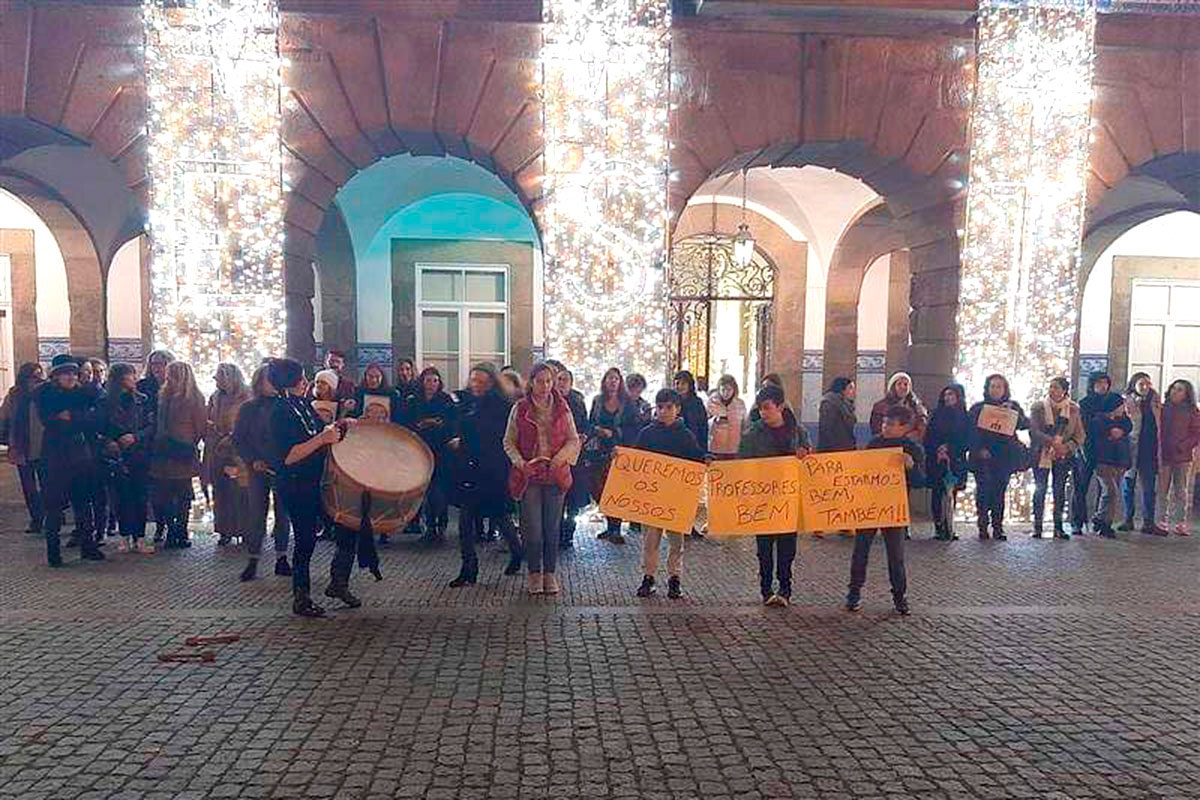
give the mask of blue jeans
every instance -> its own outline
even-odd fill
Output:
[[[1143,518],[1144,524],[1150,525],[1155,521],[1157,470],[1146,470],[1134,467],[1125,472],[1124,483],[1124,495],[1125,517],[1127,521],[1132,522],[1135,516],[1136,497],[1136,487],[1138,480],[1142,482]]]
[[[558,550],[558,535],[563,517],[564,491],[553,485],[530,483],[520,502],[520,533],[525,545],[526,560],[529,574],[555,573]]]

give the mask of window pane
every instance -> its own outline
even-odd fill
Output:
[[[432,311],[424,310],[422,314],[422,349],[426,352],[445,352],[455,353],[459,352],[458,329],[458,313],[451,311]]]
[[[1169,311],[1169,301],[1170,287],[1166,285],[1135,285],[1133,289],[1132,306],[1132,315],[1135,319],[1152,318],[1167,318]]]
[[[442,375],[445,391],[449,392],[461,388],[459,378],[459,361],[458,357],[435,356],[423,358],[423,366],[432,366],[437,368]]]
[[[1174,329],[1174,345],[1173,360],[1176,365],[1200,365],[1200,326],[1193,326],[1177,325]]]
[[[485,353],[502,353],[506,351],[505,334],[505,313],[471,312],[469,321],[470,331],[470,350],[472,354]]]
[[[1161,362],[1163,351],[1163,325],[1134,325],[1131,332],[1130,345],[1130,362]]]
[[[465,297],[468,302],[504,302],[506,298],[505,274],[498,272],[468,272],[465,276]]]
[[[1161,366],[1156,364],[1138,364],[1134,363],[1130,368],[1129,374],[1132,375],[1138,372],[1144,372],[1149,375],[1154,386],[1161,391],[1162,384],[1161,377]]]
[[[433,270],[422,270],[421,277],[421,296],[423,301],[440,302],[447,302],[460,300],[459,286],[461,279],[461,274],[455,271]]]
[[[1200,385],[1200,367],[1176,367],[1172,372],[1169,380],[1181,379],[1188,380],[1195,386]]]
[[[1200,320],[1200,286],[1177,286],[1172,287],[1171,306],[1171,313],[1173,318],[1177,320]]]

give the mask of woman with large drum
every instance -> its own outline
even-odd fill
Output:
[[[471,369],[468,392],[463,394],[458,411],[458,433],[449,445],[457,459],[451,500],[460,507],[459,533],[462,562],[460,573],[449,585],[455,587],[474,585],[478,578],[477,538],[481,527],[477,521],[485,517],[497,525],[509,546],[510,560],[504,571],[506,575],[518,574],[522,561],[522,547],[510,515],[511,503],[506,489],[510,463],[504,449],[504,436],[512,405],[501,392],[498,373],[491,363],[482,363]]]

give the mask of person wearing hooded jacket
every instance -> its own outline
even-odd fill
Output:
[[[1161,463],[1160,433],[1162,429],[1162,403],[1147,372],[1138,372],[1130,377],[1125,396],[1125,407],[1132,426],[1129,438],[1131,465],[1124,478],[1124,496],[1125,518],[1117,530],[1132,531],[1134,527],[1136,489],[1138,481],[1142,483],[1143,514],[1142,533],[1165,536],[1169,533],[1157,525],[1155,516],[1157,479]]]
[[[79,364],[71,355],[60,354],[52,360],[48,383],[40,390],[37,400],[38,412],[44,428],[43,453],[46,463],[47,481],[44,494],[45,519],[44,527],[47,549],[47,561],[52,568],[62,566],[60,537],[64,508],[69,500],[74,515],[82,560],[104,560],[94,537],[94,521],[91,482],[88,478],[89,462],[88,440],[93,434],[94,417],[90,414],[91,400],[78,387]]]
[[[984,407],[990,405],[1015,411],[1017,415],[1016,430],[1028,430],[1029,422],[1021,406],[1011,399],[1008,381],[1002,374],[992,374],[984,381],[984,400],[973,405],[969,413],[970,430],[969,437],[969,464],[976,477],[977,495],[977,523],[980,540],[989,539],[989,520],[992,538],[1002,542],[1007,539],[1003,525],[1007,487],[1012,474],[1027,469],[1025,449],[1015,434],[1007,435],[979,427],[979,417]]]
[[[1068,381],[1063,376],[1050,380],[1046,399],[1037,401],[1030,408],[1030,423],[1031,452],[1036,487],[1033,499],[1034,523],[1033,538],[1042,538],[1045,503],[1048,486],[1052,481],[1054,506],[1053,519],[1053,536],[1059,539],[1070,539],[1064,529],[1065,491],[1067,478],[1075,472],[1074,466],[1077,452],[1083,444],[1085,436],[1078,405],[1070,399]]]
[[[857,448],[855,429],[857,422],[854,403],[857,391],[855,381],[845,377],[838,377],[832,381],[819,406],[819,421],[817,443],[817,452],[825,452],[853,450]]]
[[[1084,459],[1080,478],[1075,487],[1073,522],[1074,534],[1079,536],[1085,521],[1090,521],[1096,533],[1107,538],[1116,538],[1112,525],[1118,493],[1118,481],[1131,464],[1128,436],[1133,426],[1127,415],[1123,398],[1118,394],[1111,391],[1112,381],[1108,373],[1096,372],[1089,377],[1087,394],[1080,402],[1081,420],[1085,429]],[[1101,486],[1096,514],[1088,520],[1086,497],[1092,477],[1098,478]]]
[[[927,481],[931,489],[931,511],[935,527],[935,540],[952,541],[959,539],[954,530],[954,518],[958,492],[964,489],[968,472],[967,455],[971,426],[965,403],[965,390],[960,384],[952,383],[945,387],[939,395],[938,404],[931,416],[923,440]]]
[[[496,524],[509,546],[510,558],[503,574],[519,574],[523,558],[522,545],[511,518],[511,501],[508,495],[508,480],[511,463],[504,449],[504,440],[512,405],[500,391],[499,375],[493,364],[484,362],[471,368],[468,391],[459,393],[456,436],[447,445],[454,458],[454,478],[450,501],[460,507],[459,534],[462,563],[458,576],[448,584],[454,588],[476,584],[478,577],[477,543],[483,517]]]

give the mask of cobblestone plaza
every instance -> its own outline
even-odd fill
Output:
[[[909,547],[912,617],[891,612],[882,551],[871,568],[864,611],[855,617],[840,610],[851,544],[838,538],[802,542],[795,604],[783,611],[758,604],[753,548],[747,542],[688,541],[683,600],[636,600],[639,539],[622,548],[597,541],[590,525],[559,568],[565,591],[556,599],[526,597],[520,577],[504,578],[502,544],[486,546],[479,587],[444,589],[457,570],[457,548],[424,549],[405,536],[384,552],[385,583],[355,578],[366,605],[316,621],[291,616],[288,580],[272,576],[239,585],[241,554],[200,533],[192,551],[118,556],[110,544],[105,563],[45,568],[41,543],[25,533],[15,484],[5,473],[0,526],[0,795],[28,798],[553,798],[586,797],[673,798],[1115,798],[1200,796],[1200,699],[1195,684],[1200,608],[1195,579],[1200,556],[1195,540],[1143,538],[1033,541],[1017,530],[1009,542],[934,543],[920,527]],[[187,636],[238,633],[239,641],[211,647],[213,663],[159,663],[159,653],[184,651]],[[322,545],[313,571],[323,588],[331,546]]]

